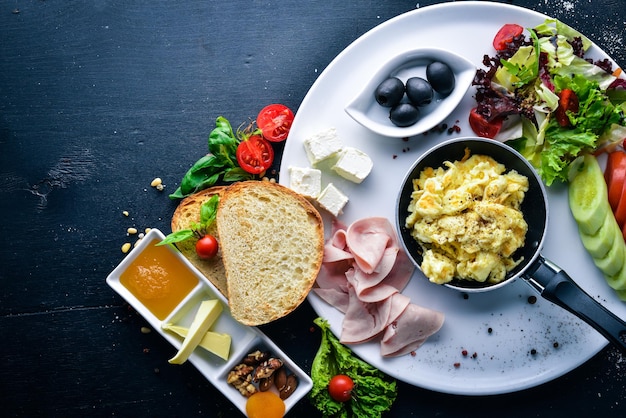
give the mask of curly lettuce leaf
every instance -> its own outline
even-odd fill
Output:
[[[574,91],[579,102],[578,112],[566,112],[572,127],[561,127],[553,117],[549,117],[541,123],[539,130],[533,130],[531,126],[524,126],[524,138],[536,138],[536,141],[520,140],[510,143],[536,167],[548,187],[555,181],[567,182],[567,173],[571,162],[583,152],[590,152],[602,145],[607,141],[613,141],[612,137],[607,140],[607,132],[614,130],[623,123],[623,110],[618,106],[614,106],[596,81],[588,79],[584,76],[577,74],[572,77],[566,76],[555,76],[554,81],[557,92],[567,88]]]
[[[551,120],[546,131],[544,148],[541,153],[541,164],[539,168],[539,173],[549,187],[556,180],[566,182],[568,177],[569,165],[578,155],[585,151],[594,149],[596,147],[597,135],[591,132],[564,129],[560,127],[556,121]]]
[[[396,382],[377,369],[357,357],[332,334],[328,322],[321,318],[315,318],[314,323],[320,327],[322,336],[320,347],[312,363],[311,374],[313,382],[313,387],[309,395],[311,401],[324,417],[360,417],[369,418],[380,417],[382,413],[389,410],[397,396]],[[327,389],[330,379],[337,374],[344,374],[352,378],[355,385],[350,401],[343,403],[332,400]]]

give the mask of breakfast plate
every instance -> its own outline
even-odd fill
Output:
[[[440,142],[451,138],[472,135],[468,120],[469,111],[474,105],[474,89],[470,88],[454,112],[444,121],[446,125],[427,133],[404,139],[379,136],[354,121],[343,109],[371,77],[373,70],[403,51],[420,47],[443,48],[463,56],[481,69],[484,54],[493,54],[491,40],[504,23],[516,23],[525,27],[533,27],[543,22],[548,16],[519,7],[487,2],[455,2],[426,7],[401,15],[378,26],[355,41],[333,60],[312,86],[299,108],[284,150],[280,174],[281,183],[289,183],[289,166],[308,167],[309,163],[302,143],[307,137],[333,127],[345,145],[356,147],[368,154],[374,162],[373,172],[359,185],[335,176],[330,170],[322,170],[322,186],[331,182],[350,198],[339,218],[345,225],[363,217],[382,216],[394,222],[396,200],[405,174],[416,159],[425,151]],[[467,395],[486,395],[512,392],[539,385],[563,375],[584,363],[606,346],[607,341],[589,326],[566,311],[541,298],[521,280],[488,293],[467,294],[429,283],[417,270],[403,292],[416,304],[443,312],[446,316],[443,328],[413,354],[392,358],[382,358],[377,341],[351,346],[357,355],[391,376],[413,385],[440,392]],[[548,190],[550,213],[543,254],[561,266],[586,292],[619,317],[626,318],[626,307],[609,287],[580,242],[576,224],[568,208],[567,187],[553,184]],[[340,335],[343,317],[339,311],[311,293],[308,298],[316,313],[328,320],[334,333]],[[594,58],[605,58],[606,54],[594,45],[587,54]]]

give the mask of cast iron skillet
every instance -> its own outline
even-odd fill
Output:
[[[547,229],[548,205],[544,185],[529,162],[516,151],[509,146],[494,140],[473,137],[455,139],[444,142],[432,148],[417,160],[409,171],[402,184],[402,188],[398,197],[396,211],[396,222],[402,243],[407,253],[419,269],[422,261],[422,249],[405,226],[405,220],[409,214],[408,209],[413,189],[412,181],[426,167],[441,167],[444,161],[454,161],[462,159],[467,147],[472,154],[481,154],[490,156],[504,165],[509,170],[513,169],[529,179],[529,189],[523,201],[521,208],[528,226],[528,230],[525,243],[514,255],[515,260],[523,256],[523,261],[500,283],[494,284],[455,279],[445,286],[465,292],[478,292],[491,290],[505,285],[520,277],[536,289],[542,297],[567,310],[589,324],[611,342],[626,352],[626,323],[605,308],[588,295],[561,269],[540,254]]]

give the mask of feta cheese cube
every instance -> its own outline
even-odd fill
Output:
[[[369,174],[373,166],[373,163],[370,157],[364,152],[358,149],[351,147],[345,147],[340,154],[338,161],[332,166],[332,170],[342,177],[355,183],[361,183]]]
[[[343,208],[348,201],[348,197],[339,190],[331,183],[329,183],[317,198],[318,203],[325,209],[335,216],[335,217],[342,213]]]
[[[321,162],[335,155],[341,150],[343,146],[338,136],[335,128],[330,128],[326,130],[318,133],[309,137],[304,140],[304,145],[307,156],[312,166],[315,166]]]
[[[294,167],[289,167],[290,181],[290,188],[296,192],[306,197],[317,198],[321,191],[321,171],[317,169]]]

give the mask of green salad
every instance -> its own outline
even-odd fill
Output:
[[[555,19],[547,19],[542,24],[526,30],[529,35],[525,36],[521,25],[506,24],[494,38],[495,57],[485,57],[486,70],[478,70],[474,83],[477,87],[476,97],[477,107],[470,113],[470,124],[477,134],[506,141],[526,157],[537,169],[546,184],[550,185],[555,181],[567,181],[568,165],[582,153],[596,152],[601,148],[621,143],[626,137],[626,79],[620,78],[622,71],[607,59],[595,61],[585,56],[592,44],[590,40],[569,26]]]

